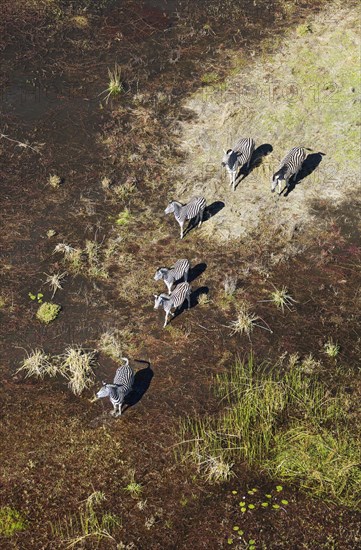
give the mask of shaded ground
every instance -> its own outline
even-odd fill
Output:
[[[29,143],[40,152],[1,139],[3,193],[2,200],[2,338],[4,353],[1,364],[2,465],[0,503],[20,510],[29,521],[29,530],[1,542],[2,548],[62,548],[64,536],[54,527],[79,509],[80,503],[94,490],[103,490],[107,499],[103,508],[121,518],[122,526],[99,545],[104,548],[223,548],[236,517],[237,507],[229,492],[236,482],[240,490],[255,484],[267,488],[268,481],[236,465],[236,479],[222,487],[206,484],[190,467],[176,460],[178,420],[185,415],[219,410],[210,390],[212,375],[227,367],[236,353],[246,354],[252,348],[260,358],[276,358],[286,350],[323,357],[321,375],[331,388],[344,384],[350,393],[350,415],[356,415],[360,386],[356,375],[360,346],[355,304],[360,302],[358,273],[360,246],[354,223],[360,218],[353,204],[338,210],[317,202],[317,214],[324,222],[311,249],[301,234],[296,243],[298,252],[308,251],[288,265],[279,240],[260,239],[245,246],[233,242],[226,249],[202,238],[196,229],[181,243],[174,220],[162,218],[174,163],[181,158],[179,121],[190,117],[179,101],[198,86],[205,69],[203,51],[208,46],[206,71],[216,63],[218,75],[229,67],[227,46],[247,47],[272,33],[274,19],[280,27],[299,20],[310,8],[292,4],[265,11],[263,3],[252,12],[237,3],[237,17],[225,25],[225,7],[214,1],[194,12],[194,4],[121,3],[96,12],[76,10],[63,1],[54,26],[54,12],[25,10],[18,17],[11,11],[0,41],[5,59],[2,133],[16,140]],[[111,328],[131,329],[131,345],[127,346],[143,393],[140,400],[130,399],[130,407],[118,422],[109,417],[109,402],[90,403],[92,390],[77,399],[61,381],[24,379],[13,375],[26,351],[40,346],[50,353],[61,353],[69,343],[97,348],[100,334]],[[291,487],[285,488],[291,509],[272,518],[259,514],[246,519],[247,532],[268,548],[355,546],[359,538],[359,515],[315,500]],[[153,310],[152,293],[158,287],[151,278],[159,264],[170,264],[179,257],[189,257],[193,266],[204,263],[207,267],[192,282],[193,289],[209,289],[209,303],[184,312],[163,331],[163,315]],[[53,299],[63,306],[59,320],[44,328],[35,319],[36,304],[30,301],[27,293],[42,290],[47,300],[51,296],[43,274],[65,269],[69,271],[64,287]],[[108,276],[89,277],[88,261],[85,257],[79,275],[74,276],[54,249],[56,243],[67,242],[83,249],[87,239],[101,245],[99,265]],[[275,332],[256,331],[252,337],[230,337],[229,322],[234,318],[239,300],[246,296]],[[116,60],[122,65],[127,92],[121,102],[100,107],[98,94],[107,86],[107,70]],[[295,311],[283,314],[268,303],[258,303],[281,280],[298,302]],[[106,175],[118,186],[133,181],[136,189],[121,199],[99,184]],[[323,343],[334,335],[343,348],[336,364],[322,355]],[[100,353],[97,381],[114,376],[115,362]],[[224,299],[224,264],[227,272],[237,278],[237,291],[233,299]],[[124,491],[133,470],[144,491],[138,501]],[[51,172],[64,178],[64,184],[56,191],[45,185]],[[132,215],[128,224],[120,227],[114,222],[126,206]],[[137,359],[150,362],[153,376],[147,373]],[[96,548],[94,539],[87,540],[82,547]],[[49,239],[45,233],[52,227],[58,234]],[[74,20],[80,14],[87,21]]]

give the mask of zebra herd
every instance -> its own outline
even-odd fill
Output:
[[[191,289],[188,280],[190,265],[188,259],[179,259],[171,268],[161,267],[156,271],[154,278],[157,281],[163,280],[169,293],[154,294],[155,301],[153,309],[163,308],[165,314],[164,329],[167,324],[169,315],[174,316],[171,310],[179,308],[187,301],[190,309]],[[122,358],[124,364],[118,368],[112,384],[103,382],[103,386],[97,394],[97,398],[109,397],[113,407],[112,415],[120,417],[125,397],[132,390],[135,376],[127,358]],[[222,161],[222,166],[226,168],[230,178],[230,184],[235,192],[237,174],[245,166],[248,173],[255,148],[255,141],[251,138],[241,138],[233,148],[225,151]],[[273,193],[278,185],[278,195],[282,194],[282,183],[289,190],[289,183],[292,177],[296,178],[306,158],[305,150],[301,147],[293,147],[281,161],[278,171],[272,176],[271,190]],[[165,214],[173,213],[180,227],[180,239],[184,238],[184,225],[186,221],[201,226],[206,206],[206,200],[202,197],[193,197],[187,204],[183,205],[177,201],[171,201],[165,210]],[[183,282],[176,285],[182,278]]]

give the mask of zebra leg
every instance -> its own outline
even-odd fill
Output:
[[[191,301],[191,295],[190,290],[187,295],[188,307],[188,309],[190,309]]]
[[[166,327],[168,319],[169,312],[166,312],[165,321],[163,327],[164,328]]]
[[[183,232],[184,222],[180,224],[181,232],[180,238],[183,239]]]
[[[184,273],[184,281],[187,282],[188,282],[188,278],[189,270],[186,270]]]
[[[202,209],[199,213],[199,220],[198,227],[200,227],[202,225],[204,210]]]

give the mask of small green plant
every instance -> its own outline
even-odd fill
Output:
[[[312,25],[308,23],[304,23],[304,24],[299,25],[296,30],[297,35],[300,36],[304,36],[308,34],[313,32],[312,27]]]
[[[62,373],[68,380],[68,386],[75,395],[80,395],[84,389],[91,387],[93,385],[95,376],[93,369],[96,365],[96,351],[85,351],[82,347],[68,347],[61,359],[60,369]]]
[[[124,89],[123,85],[121,81],[121,67],[115,62],[114,70],[108,69],[108,73],[109,79],[108,87],[99,95],[105,94],[105,101],[107,104],[111,97],[112,99],[117,97],[123,93]]]
[[[120,212],[116,220],[115,221],[116,225],[121,226],[125,226],[129,223],[131,216],[131,215],[128,209],[126,208],[124,211]]]
[[[55,236],[56,236],[57,232],[55,230],[51,229],[50,229],[48,230],[47,230],[46,234],[49,239]]]
[[[7,300],[5,296],[1,294],[0,297],[0,309],[2,309],[6,306]]]
[[[130,474],[130,480],[128,484],[124,487],[124,491],[128,492],[132,497],[136,499],[140,497],[143,491],[143,486],[135,481],[135,471],[131,469]]]
[[[34,294],[30,292],[28,294],[29,298],[33,301],[37,301],[37,303],[42,304],[43,302],[42,298],[43,298],[44,295],[41,293]]]
[[[329,357],[334,358],[339,354],[340,348],[339,344],[335,343],[332,339],[330,339],[325,343],[324,347],[325,355],[326,353]]]
[[[40,321],[45,324],[48,324],[55,320],[58,316],[61,309],[60,305],[49,302],[44,302],[39,308],[36,314],[36,318]]]
[[[55,189],[60,187],[62,180],[58,175],[50,175],[49,177],[48,184]]]
[[[214,72],[209,72],[204,74],[201,78],[201,82],[206,85],[210,85],[215,83],[218,82],[219,78],[219,76],[216,72],[212,71]]]
[[[5,506],[0,508],[0,536],[9,537],[13,536],[17,532],[25,530],[27,527],[27,523],[19,511],[9,506]]]

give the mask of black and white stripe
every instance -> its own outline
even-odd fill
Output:
[[[134,382],[134,371],[129,365],[129,360],[126,358],[122,358],[125,364],[117,369],[114,379],[113,384],[103,383],[103,386],[97,394],[97,398],[109,397],[114,409],[111,413],[115,416],[120,416],[122,411],[122,407],[125,397],[132,389]]]
[[[282,184],[284,181],[285,188],[289,186],[289,181],[292,177],[296,178],[299,172],[306,157],[306,153],[303,147],[293,147],[283,159],[280,164],[279,169],[273,176],[271,186],[271,191],[274,192],[278,184],[278,194],[281,194],[282,190]]]
[[[230,184],[234,192],[238,172],[245,164],[248,171],[250,164],[251,160],[255,147],[255,141],[251,138],[241,138],[235,145],[232,149],[228,149],[227,151],[224,151],[224,155],[222,161],[222,166],[226,167],[228,173],[230,177]]]
[[[183,230],[184,224],[186,220],[191,220],[195,219],[195,224],[201,225],[203,218],[204,211],[206,207],[206,200],[202,197],[193,197],[186,205],[182,205],[179,201],[171,201],[165,210],[165,214],[174,213],[175,218],[179,224],[181,229],[181,240],[183,237]]]
[[[155,301],[154,309],[157,309],[161,306],[164,310],[166,314],[164,323],[163,327],[167,326],[168,316],[171,315],[175,315],[171,311],[171,309],[180,307],[184,302],[187,298],[188,304],[188,309],[190,306],[190,300],[191,290],[190,286],[186,281],[176,286],[176,288],[168,295],[166,294],[154,295]]]
[[[189,261],[186,259],[181,259],[176,262],[173,267],[169,269],[165,267],[162,267],[157,270],[154,279],[158,281],[159,280],[163,280],[167,287],[169,294],[171,291],[174,283],[178,281],[183,278],[185,282],[187,282],[190,265]]]

